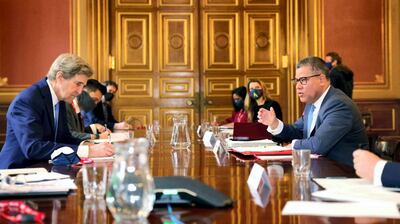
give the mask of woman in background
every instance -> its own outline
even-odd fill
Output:
[[[249,91],[249,96],[245,100],[245,109],[248,115],[248,122],[258,122],[258,117],[257,119],[258,112],[260,108],[264,108],[269,110],[273,106],[277,118],[283,121],[283,116],[281,108],[278,102],[273,100],[269,96],[268,91],[266,87],[262,81],[255,79],[249,80],[247,87]]]
[[[228,127],[232,123],[247,123],[248,117],[246,112],[244,109],[244,102],[247,94],[247,90],[245,86],[241,86],[231,91],[233,92],[232,93],[232,104],[234,109],[232,112],[232,116],[228,118],[221,122],[216,123],[215,125],[220,125],[229,124]]]

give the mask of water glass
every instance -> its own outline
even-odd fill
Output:
[[[187,121],[187,117],[185,115],[181,114],[175,114],[173,118],[173,127],[171,139],[170,143],[173,149],[187,149],[190,147],[191,143],[188,127]]]
[[[106,210],[106,205],[105,201],[102,197],[101,199],[88,199],[84,201],[83,218],[82,223],[87,224],[107,223]]]
[[[84,164],[81,169],[82,175],[82,180],[85,198],[87,199],[100,198],[104,198],[105,192],[106,192],[107,172],[107,166],[104,164],[101,165],[97,164]]]
[[[153,131],[156,137],[158,137],[160,133],[160,124],[158,120],[154,120],[153,123]]]
[[[293,171],[295,176],[297,176],[308,177],[310,173],[311,163],[311,159],[310,154],[311,156],[311,150],[307,149],[293,149],[292,154],[293,157],[292,162]]]

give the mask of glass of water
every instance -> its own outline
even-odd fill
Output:
[[[293,149],[292,154],[293,157],[292,162],[293,171],[295,176],[297,176],[308,177],[310,173],[311,163],[311,150],[309,149]]]

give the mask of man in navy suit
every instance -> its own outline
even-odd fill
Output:
[[[5,143],[0,154],[0,169],[28,167],[35,163],[43,161],[47,162],[51,158],[51,154],[58,149],[72,150],[81,157],[111,156],[114,152],[114,149],[110,143],[88,146],[77,146],[80,144],[79,139],[73,138],[70,133],[67,124],[65,102],[71,103],[74,98],[80,94],[88,79],[93,73],[89,65],[81,58],[77,56],[69,54],[61,54],[53,63],[46,77],[23,91],[13,100],[8,109],[7,116],[7,133]]]
[[[296,88],[300,101],[306,104],[303,116],[298,119],[294,124],[290,125],[285,124],[277,118],[273,109],[268,110],[264,109],[260,110],[258,116],[261,123],[269,126],[268,131],[279,138],[292,141],[290,147],[294,149],[310,149],[312,153],[322,155],[334,160],[348,165],[352,165],[352,153],[360,144],[367,145],[368,141],[366,133],[359,110],[352,100],[341,91],[331,86],[328,73],[328,69],[322,59],[317,57],[308,57],[303,59],[297,64],[295,77],[292,81],[296,84]]]
[[[400,187],[400,177],[399,173],[400,169],[400,162],[392,162],[383,160],[374,154],[366,150],[359,149],[353,152],[354,162],[354,166],[357,175],[368,180],[373,182],[375,185],[389,187]]]

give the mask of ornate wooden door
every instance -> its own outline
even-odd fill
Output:
[[[285,112],[287,108],[287,77],[281,58],[286,54],[285,41],[285,16],[286,8],[284,0],[200,0],[112,0],[110,10],[111,53],[115,58],[115,67],[110,77],[120,85],[114,107],[120,119],[132,118],[140,124],[146,124],[158,119],[163,127],[171,127],[173,113],[186,113],[190,125],[197,124],[202,120],[221,120],[231,115],[231,90],[242,85],[246,85],[248,79],[258,78],[266,82],[272,97],[279,101]]]

